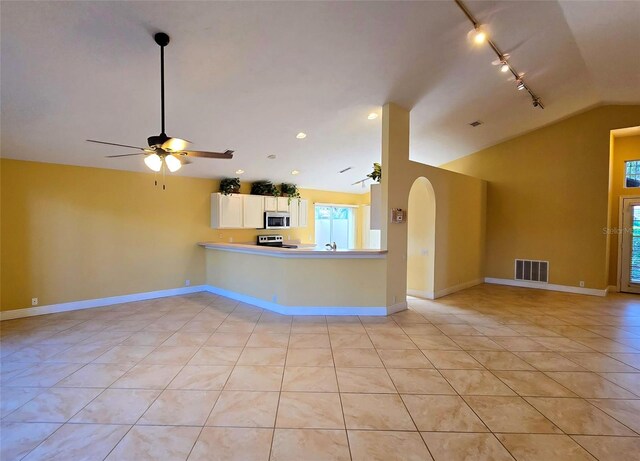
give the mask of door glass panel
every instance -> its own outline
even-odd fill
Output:
[[[640,205],[634,205],[632,208],[632,218],[631,241],[631,258],[630,279],[631,283],[640,283]]]
[[[355,247],[355,214],[353,208],[349,207],[343,207],[319,206],[315,206],[315,224],[316,244],[322,246],[327,243],[336,242],[338,249],[349,249]]]

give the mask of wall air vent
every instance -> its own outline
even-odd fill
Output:
[[[549,269],[549,261],[547,261],[515,259],[515,280],[539,282],[548,283]]]
[[[479,126],[483,124],[483,122],[479,120],[477,120],[470,123],[469,124],[470,126],[475,127]]]

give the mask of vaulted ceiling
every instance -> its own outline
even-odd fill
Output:
[[[537,109],[491,62],[496,58],[487,46],[475,46],[466,38],[471,25],[453,1],[427,2],[1,2],[1,151],[2,157],[147,172],[140,158],[108,159],[103,156],[128,151],[85,143],[88,138],[145,146],[147,136],[159,134],[159,50],[152,37],[159,30],[172,36],[166,51],[167,134],[191,140],[195,150],[236,150],[233,161],[197,159],[177,174],[200,177],[234,176],[237,169],[245,170],[242,180],[268,179],[297,182],[301,187],[360,192],[352,183],[364,177],[381,155],[381,119],[369,120],[366,116],[390,100],[411,109],[411,157],[436,166],[601,103],[640,104],[640,2],[508,1],[467,2],[468,8],[488,30],[492,39],[511,56],[510,62],[525,75],[527,83],[543,99],[545,110]],[[477,119],[484,123],[475,129],[468,124]],[[295,138],[299,131],[309,134],[303,141]]]

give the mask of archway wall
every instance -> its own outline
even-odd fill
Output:
[[[381,244],[388,250],[387,261],[387,303],[390,311],[403,308],[402,304],[406,298],[407,282],[407,252],[408,224],[390,224],[390,213],[392,208],[407,210],[410,190],[415,180],[420,177],[426,178],[433,188],[436,204],[434,279],[434,298],[481,283],[484,275],[486,195],[486,181],[409,160],[409,111],[393,103],[386,103],[383,109],[382,163],[383,173],[381,182],[382,192],[382,209],[387,218],[382,220]]]
[[[414,182],[410,190],[407,210],[410,217],[407,222],[408,231],[407,252],[407,294],[428,298],[434,298],[435,236],[435,220],[436,216],[435,195],[430,182],[425,177],[419,177]]]

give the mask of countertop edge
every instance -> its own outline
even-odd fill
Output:
[[[225,251],[266,256],[293,259],[297,258],[314,259],[381,259],[386,258],[387,250],[339,250],[335,251],[323,250],[290,249],[273,247],[263,247],[256,245],[236,243],[198,242],[198,245],[208,249]]]

